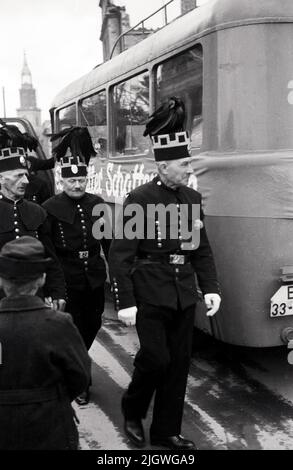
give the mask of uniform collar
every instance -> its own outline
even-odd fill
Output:
[[[153,179],[153,184],[154,182],[157,186],[162,187],[162,188],[172,192],[173,193],[178,193],[180,191],[181,187],[179,186],[176,188],[172,188],[166,185],[161,179],[159,175],[155,175],[157,176]]]
[[[76,214],[78,209],[77,205],[84,207],[84,203],[86,203],[88,199],[88,194],[86,193],[82,198],[78,199],[73,199],[68,196],[64,191],[62,193],[47,200],[43,206],[49,214],[55,217],[59,220],[66,223],[73,224],[75,219]]]
[[[14,230],[15,227],[14,222],[14,218],[17,214],[17,219],[21,222],[28,231],[36,231],[46,218],[46,212],[38,205],[28,201],[24,199],[19,200],[15,205],[13,201],[3,197],[0,201],[0,233],[2,233]],[[17,207],[16,215],[14,210]]]
[[[0,194],[0,200],[8,203],[12,205],[18,204],[16,205],[18,205],[22,203],[23,202],[23,198],[20,199],[16,201],[14,201],[6,197],[1,193]]]

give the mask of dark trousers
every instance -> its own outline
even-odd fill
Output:
[[[134,364],[135,368],[132,379],[127,391],[123,394],[122,405],[123,411],[126,418],[145,418],[148,409],[154,392],[155,396],[152,422],[150,435],[164,437],[180,434],[187,379],[191,357],[194,316],[194,305],[184,310],[178,309],[177,311],[162,307],[158,307],[145,304],[139,306],[137,315],[136,326],[140,344],[140,349],[135,358]]]
[[[89,284],[81,291],[67,287],[67,296],[66,311],[72,315],[73,320],[79,331],[85,343],[87,350],[89,350],[101,326],[102,320],[102,314],[104,310],[104,304],[105,300],[104,293],[104,285],[93,290]]]

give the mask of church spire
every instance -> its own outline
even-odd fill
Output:
[[[20,108],[17,109],[17,116],[28,119],[31,123],[36,131],[37,133],[41,125],[41,110],[37,107],[36,96],[36,91],[32,84],[32,76],[29,68],[27,62],[26,54],[24,51],[24,58],[22,70],[21,75],[21,87],[19,91],[20,95]]]
[[[26,54],[24,50],[24,59],[22,71],[21,76],[21,85],[24,86],[28,87],[32,87],[32,76],[29,68],[27,62]]]

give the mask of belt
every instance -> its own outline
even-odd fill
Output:
[[[87,259],[98,254],[99,253],[98,249],[92,249],[90,250],[78,251],[59,252],[61,258],[82,259]]]
[[[142,254],[138,256],[138,259],[145,259],[150,261],[151,262],[166,262],[173,265],[183,265],[189,262],[190,262],[190,256],[181,254],[174,253],[172,254]]]

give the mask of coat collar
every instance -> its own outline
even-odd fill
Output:
[[[176,189],[175,187],[174,189],[166,185],[161,179],[159,175],[157,175],[152,181],[155,185],[160,187],[166,190],[171,192],[171,193],[175,194],[179,193],[182,187],[180,186],[179,185]]]
[[[40,206],[25,199],[21,199],[14,204],[14,202],[2,196],[0,200],[0,233],[10,231],[14,229],[14,207],[16,206],[18,210],[20,220],[25,227],[29,231],[36,231],[46,218],[46,213]]]
[[[14,311],[26,311],[44,309],[48,308],[40,297],[31,295],[20,295],[16,296],[12,296],[3,298],[0,302],[0,314],[5,312]]]
[[[89,198],[87,192],[81,199],[73,199],[68,196],[64,191],[62,193],[52,197],[43,204],[43,206],[47,212],[51,215],[55,217],[59,220],[66,223],[73,224],[77,211],[77,205],[84,207],[87,202]]]
[[[19,205],[23,203],[23,198],[20,199],[16,201],[14,201],[6,197],[1,193],[0,194],[0,200],[9,204],[14,205],[12,206],[17,205]]]

